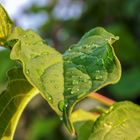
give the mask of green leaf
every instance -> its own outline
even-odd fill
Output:
[[[140,106],[136,105],[131,102],[124,101],[126,102],[122,102],[116,103],[112,106],[110,108],[108,112],[104,114],[101,115],[94,124],[93,129],[92,127],[92,132],[88,140],[111,140],[112,138],[116,140],[135,140],[139,138],[140,136],[140,115]]]
[[[86,121],[83,121],[74,123],[74,127],[77,133],[77,139],[75,140],[88,140],[89,137],[92,131],[93,125],[94,125],[94,121],[90,120]]]
[[[120,40],[115,44],[114,45],[115,52],[121,62],[122,63],[126,65],[126,66],[131,65],[136,65],[138,64],[140,60],[140,56],[139,53],[140,51],[137,40],[135,38],[131,33],[127,27],[125,25],[121,24],[116,24],[111,26],[107,29],[114,34],[117,34],[120,38]]]
[[[89,112],[87,112],[81,109],[74,111],[71,115],[71,121],[74,125],[75,131],[78,133],[76,133],[78,140],[87,140],[90,135],[91,134],[94,123],[99,116],[98,114],[94,114]]]
[[[3,140],[12,140],[17,124],[18,121],[24,109],[27,104],[38,92],[38,90],[32,87],[25,78],[22,72],[22,69],[18,68],[13,68],[8,72],[8,76],[9,80],[7,89],[3,92],[0,95],[0,139]]]
[[[42,139],[53,140],[57,140],[58,138],[58,126],[60,125],[60,121],[58,117],[51,117],[53,116],[49,117],[48,119],[48,116],[46,120],[46,118],[42,118],[36,117],[32,122],[30,127],[29,127],[27,136],[28,136],[30,140],[38,140]]]
[[[11,67],[15,64],[14,63],[10,58],[10,51],[7,49],[4,49],[0,50],[0,83],[1,83],[5,82],[6,78],[6,73],[9,69]]]
[[[124,102],[120,102],[113,104],[107,112],[100,115],[96,121],[90,121],[92,120],[85,121],[85,120],[78,122],[77,121],[74,125],[76,130],[77,136],[77,140],[113,140],[111,139],[118,140],[136,140],[140,138],[140,115],[140,106],[137,105],[131,102],[126,101]]]
[[[14,40],[18,40],[17,41],[12,49],[11,54],[11,59],[18,60],[22,61],[23,69],[24,73],[29,82],[39,90],[44,98],[45,98],[54,110],[60,115],[62,114],[58,106],[59,102],[63,101],[63,90],[64,86],[63,69],[63,62],[62,55],[54,49],[50,47],[43,43],[42,39],[35,33],[31,30],[29,30],[25,31],[18,27],[16,27],[13,32],[8,39],[9,42]]]
[[[70,49],[64,53],[63,58],[64,56],[64,93],[65,99],[64,116],[64,120],[69,130],[73,130],[72,126],[71,126],[69,117],[72,111],[73,106],[79,101],[85,97],[92,91],[96,91],[105,86],[109,84],[113,84],[117,82],[120,78],[121,72],[121,68],[119,60],[117,58],[111,45],[114,42],[119,38],[117,36],[116,38],[113,34],[109,33],[105,30],[102,28],[98,27],[94,29],[93,29],[84,35],[80,41],[76,44],[70,47]]]
[[[7,37],[11,32],[12,31],[13,23],[9,17],[7,13],[1,4],[0,5],[0,45],[4,45],[4,43]]]

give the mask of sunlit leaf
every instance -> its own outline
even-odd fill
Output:
[[[15,131],[17,124],[18,121],[21,115],[21,114],[29,101],[38,93],[38,90],[32,87],[25,78],[22,72],[22,69],[18,68],[12,68],[8,73],[9,82],[8,83],[7,89],[0,94],[0,139],[3,140],[11,140],[13,139],[13,135]]]
[[[132,103],[133,102],[129,102],[125,101],[127,102],[122,102],[114,104],[107,113],[101,115],[94,124],[93,129],[92,127],[92,132],[88,140],[111,140],[112,138],[115,140],[135,140],[139,138],[140,138],[140,117],[140,106],[137,105]]]
[[[51,47],[44,44],[41,38],[36,33],[31,30],[29,30],[25,31],[18,27],[17,26],[9,38],[8,41],[17,40],[17,41],[13,47],[11,53],[11,59],[19,60],[22,62],[23,68],[24,73],[26,77],[30,82],[32,85],[38,88],[42,95],[59,115],[63,114],[62,113],[59,108],[58,104],[63,100],[63,90],[64,86],[63,69],[63,62],[62,55],[54,49]]]
[[[113,104],[107,112],[102,114],[96,121],[90,121],[92,120],[78,122],[74,123],[77,135],[77,140],[112,140],[110,139],[119,140],[138,140],[140,137],[140,114],[140,106],[136,105],[131,102],[124,101],[126,102],[120,102]]]
[[[9,17],[7,13],[1,4],[0,5],[0,45],[4,45],[4,43],[7,37],[11,32],[12,31],[13,23]]]

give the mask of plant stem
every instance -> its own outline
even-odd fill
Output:
[[[104,96],[97,93],[93,93],[93,92],[89,94],[88,97],[96,100],[106,105],[106,106],[110,106],[115,103],[115,101]]]

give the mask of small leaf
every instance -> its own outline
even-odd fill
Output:
[[[35,33],[31,30],[29,30],[25,31],[18,27],[16,27],[13,32],[9,37],[7,41],[11,42],[9,41],[17,40],[17,41],[13,47],[11,53],[11,59],[18,60],[22,61],[23,69],[24,73],[29,82],[34,86],[40,91],[42,96],[46,99],[53,109],[60,115],[62,114],[62,113],[59,108],[59,103],[64,100],[63,93],[64,84],[63,71],[63,62],[62,55],[54,49],[50,47],[43,43],[42,39]]]
[[[114,42],[119,38],[117,37],[116,37],[102,28],[98,27],[98,28],[93,29],[84,35],[80,41],[76,44],[70,47],[70,49],[64,53],[63,58],[64,56],[64,89],[65,103],[66,105],[64,109],[64,120],[66,124],[70,130],[71,132],[73,128],[70,123],[69,117],[71,113],[72,109],[75,104],[76,103],[88,95],[90,92],[99,90],[101,88],[109,84],[113,84],[117,82],[120,78],[121,72],[121,68],[119,60],[117,58],[111,45]]]
[[[90,136],[88,139],[89,140],[111,140],[112,138],[116,140],[135,140],[139,138],[140,136],[140,106],[137,105],[130,102],[125,101],[125,102],[116,103],[112,106],[111,106],[109,111],[106,113],[101,115],[94,124],[91,135]]]
[[[12,68],[8,73],[9,80],[7,89],[3,92],[0,95],[0,139],[3,140],[12,140],[17,124],[18,121],[24,109],[27,104],[38,92],[38,90],[32,87],[25,78],[22,72],[22,69],[18,68]]]
[[[93,125],[94,125],[94,121],[90,120],[86,120],[88,121],[83,121],[79,122],[79,121],[75,123],[74,122],[74,127],[76,131],[77,135],[77,139],[75,140],[88,140],[89,137],[92,131]]]
[[[11,32],[12,31],[13,23],[9,17],[7,13],[1,4],[0,5],[0,45],[4,45],[4,43],[7,37]]]

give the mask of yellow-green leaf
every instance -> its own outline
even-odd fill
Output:
[[[7,13],[1,4],[0,5],[0,45],[4,45],[4,43],[7,37],[11,32],[12,31],[13,23],[9,17]]]
[[[63,91],[64,87],[63,68],[63,62],[62,55],[53,48],[43,43],[41,37],[31,30],[29,30],[25,31],[18,27],[16,27],[11,35],[9,36],[8,41],[17,40],[17,41],[13,47],[11,53],[11,59],[18,60],[22,62],[24,74],[30,83],[38,89],[43,97],[44,97],[55,111],[60,115],[62,114],[62,113],[59,108],[59,102],[63,101],[64,100]]]
[[[9,80],[8,85],[6,90],[0,94],[0,140],[12,140],[18,121],[24,109],[29,101],[36,95],[37,95],[38,91],[37,89],[33,88],[25,78],[22,72],[22,69],[18,68],[13,68],[8,72],[8,76]]]

